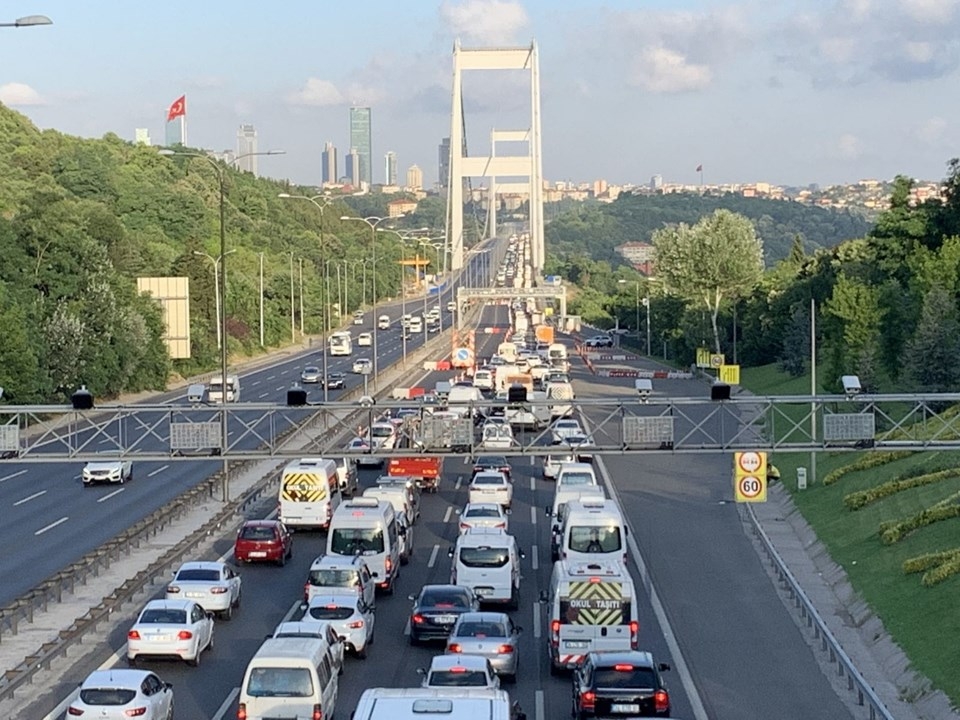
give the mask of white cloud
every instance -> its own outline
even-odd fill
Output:
[[[940,145],[944,138],[944,134],[947,128],[947,121],[941,117],[934,116],[921,123],[916,130],[917,137],[925,144],[935,146]]]
[[[836,148],[840,157],[847,160],[852,160],[860,158],[863,154],[864,150],[862,141],[854,134],[847,133],[840,136],[837,142]]]
[[[287,103],[294,105],[324,107],[341,105],[346,102],[344,94],[330,81],[317,78],[308,78],[304,86],[299,90],[287,96]]]
[[[958,3],[958,0],[900,0],[900,6],[903,13],[916,22],[933,24],[950,22]]]
[[[525,10],[520,3],[507,0],[465,0],[459,3],[445,2],[440,5],[440,19],[453,36],[461,38],[465,44],[489,45],[516,41],[518,33],[529,25],[529,19]]]
[[[0,85],[0,102],[8,106],[32,106],[45,105],[46,101],[41,97],[39,93],[27,84],[19,83],[14,82]]]
[[[635,60],[631,82],[653,93],[678,93],[702,89],[708,86],[713,75],[709,65],[691,63],[684,55],[663,47],[646,48]]]

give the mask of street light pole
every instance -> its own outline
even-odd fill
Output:
[[[396,234],[400,241],[401,257],[401,278],[400,283],[401,305],[401,334],[402,356],[402,367],[406,368],[407,342],[407,336],[406,329],[403,325],[403,318],[406,314],[406,294],[405,289],[406,259],[405,254],[407,242],[416,239],[417,234],[425,230],[425,228],[404,233],[392,227],[385,228],[377,228],[376,232],[390,232]]]
[[[291,250],[290,255],[290,310],[291,332],[291,342],[294,343],[296,339],[295,336],[295,307],[294,284],[293,253]]]
[[[209,259],[213,265],[215,278],[215,310],[216,320],[215,320],[217,335],[217,347],[219,351],[222,347],[221,305],[221,300],[219,291],[220,285],[220,272],[219,270],[223,256],[214,257],[205,252],[199,251],[194,251],[195,255]],[[236,251],[232,250],[224,254],[229,254]]]
[[[52,24],[52,20],[48,17],[43,15],[32,15],[21,17],[12,22],[0,23],[0,27],[27,27],[44,25],[48,25]]]
[[[259,320],[260,342],[261,347],[265,347],[264,309],[264,280],[263,275],[264,253],[260,251],[259,256]]]

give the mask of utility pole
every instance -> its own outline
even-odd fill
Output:
[[[291,251],[290,256],[290,311],[291,333],[291,340],[292,344],[296,340],[295,333],[296,329],[295,322],[295,306],[293,254]]]
[[[264,263],[264,253],[260,251],[259,256],[259,320],[260,342],[261,347],[265,347],[264,307],[264,277],[263,273]]]
[[[299,257],[299,299],[300,321],[300,327],[301,341],[305,335],[304,330],[304,315],[303,292],[303,259]]]

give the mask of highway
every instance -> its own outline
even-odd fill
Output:
[[[693,720],[805,720],[812,717],[838,720],[853,717],[835,694],[777,595],[743,529],[730,499],[729,458],[696,456],[606,457],[601,461],[612,480],[657,593],[659,616],[649,599],[640,600],[641,646],[675,668],[667,674],[674,717]],[[296,618],[304,579],[311,560],[324,549],[321,534],[297,533],[293,560],[286,567],[252,566],[243,567],[244,603],[232,622],[217,622],[215,648],[197,669],[166,661],[151,664],[164,679],[174,683],[178,718],[235,718],[236,695],[247,661],[276,624],[286,617]],[[337,717],[348,717],[363,690],[372,686],[416,686],[420,681],[415,668],[426,666],[440,647],[411,647],[404,636],[410,604],[406,597],[428,582],[447,582],[450,565],[446,552],[458,534],[455,510],[466,502],[470,464],[448,458],[439,494],[423,496],[414,559],[402,569],[397,594],[378,598],[376,640],[365,661],[349,657],[340,684]],[[514,461],[514,505],[510,528],[525,553],[520,609],[511,614],[523,628],[518,684],[506,687],[533,720],[568,717],[570,705],[570,679],[551,676],[544,648],[544,621],[536,598],[549,581],[549,528],[542,508],[552,500],[553,483],[540,480],[540,467],[524,457]],[[574,357],[572,375],[579,396],[630,392],[629,380],[597,379]],[[98,663],[80,664],[51,689],[42,709],[48,712]],[[706,388],[696,383],[680,381],[658,390],[701,396]],[[484,322],[498,327],[506,323],[507,307],[486,308]],[[500,335],[478,336],[478,355],[492,354]],[[126,627],[116,628],[109,637],[110,647],[122,654]],[[363,470],[360,485],[373,485],[378,470]],[[450,373],[430,373],[422,381],[427,387]],[[222,540],[215,554],[229,554],[230,542]],[[692,684],[682,681],[681,667],[688,669]],[[630,561],[640,588],[636,559]]]
[[[0,605],[7,604],[54,573],[83,556],[220,469],[220,461],[135,462],[133,480],[122,485],[102,485],[84,489],[80,481],[83,462],[20,463],[6,459],[0,463],[0,512],[5,520],[0,531],[0,542],[8,547],[19,546],[19,552],[6,555],[3,564],[5,581],[0,592]],[[241,401],[286,403],[286,391],[299,380],[302,367],[313,364],[323,368],[322,347],[318,346],[268,366],[241,374]],[[395,301],[366,312],[363,325],[349,325],[355,336],[361,332],[373,332],[377,316],[384,314],[391,316],[391,329],[378,331],[379,365],[383,367],[402,358],[403,344],[399,320],[403,311],[415,315],[423,313],[424,301],[419,297],[403,304]],[[372,347],[357,347],[355,342],[353,357],[327,357],[327,370],[347,373],[345,390],[329,390],[329,398],[335,401],[343,392],[363,385],[362,376],[350,373],[352,362],[359,357],[372,357]],[[92,430],[77,430],[75,444],[89,443],[94,450],[111,448],[110,438],[132,430],[113,423],[107,424],[105,434],[92,436]],[[455,283],[439,297],[428,297],[426,305],[441,304],[443,329],[449,328],[456,318],[446,310],[446,303],[455,297]],[[165,402],[184,405],[184,411],[198,415],[212,411],[187,409],[184,391],[163,394]],[[425,334],[410,335],[405,346],[409,354],[424,344]],[[307,384],[310,403],[323,399],[323,389]],[[144,449],[168,447],[160,437],[150,437]],[[248,435],[239,446],[252,446],[256,439]],[[240,431],[238,418],[229,429],[231,436]],[[473,256],[470,262],[479,263],[479,256]],[[58,449],[51,443],[49,452]]]

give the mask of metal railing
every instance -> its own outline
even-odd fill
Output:
[[[817,611],[813,604],[774,547],[761,525],[752,507],[747,503],[746,512],[751,522],[755,534],[759,539],[771,563],[780,583],[788,592],[808,629],[812,629],[815,639],[820,641],[821,651],[829,653],[829,662],[837,666],[838,675],[842,677],[846,676],[848,690],[856,694],[857,705],[868,707],[870,720],[896,720],[871,686],[860,673]]]

